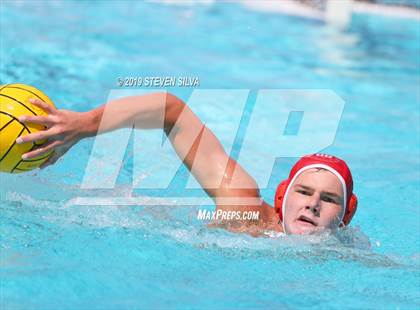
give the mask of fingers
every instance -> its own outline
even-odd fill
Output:
[[[26,116],[21,116],[18,118],[20,122],[26,123],[30,123],[44,125],[49,126],[53,124],[54,123],[50,116],[34,116],[24,115]]]
[[[36,106],[40,108],[49,114],[53,114],[56,110],[56,108],[47,103],[46,103],[39,99],[34,98],[30,98],[32,99],[29,99],[30,103],[31,103]]]
[[[62,144],[62,142],[60,141],[54,141],[49,144],[36,149],[30,152],[26,153],[22,155],[22,159],[27,160],[25,159],[29,159],[43,155],[47,153],[52,149]]]
[[[55,130],[52,128],[49,129],[44,131],[40,131],[23,136],[20,136],[20,137],[16,139],[16,143],[19,144],[31,142],[33,142],[50,138],[57,134],[56,130]]]

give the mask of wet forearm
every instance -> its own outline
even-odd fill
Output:
[[[180,113],[185,107],[184,102],[176,97],[170,94],[162,92],[163,93],[157,93],[139,96],[126,97],[112,101],[88,112],[84,113],[82,121],[85,132],[84,136],[92,136],[122,128],[128,128],[132,127],[146,129],[160,128],[171,129],[174,125]]]

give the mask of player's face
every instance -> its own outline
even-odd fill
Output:
[[[339,224],[344,210],[343,189],[339,179],[331,172],[327,170],[313,168],[305,171],[300,174],[291,185],[286,198],[284,221],[286,232],[290,234],[309,234],[327,228],[336,228]]]

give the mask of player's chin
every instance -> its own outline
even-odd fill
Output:
[[[288,230],[290,234],[303,235],[308,235],[318,233],[323,230],[323,227],[312,225],[301,225],[298,223],[292,223],[294,224],[290,225]]]

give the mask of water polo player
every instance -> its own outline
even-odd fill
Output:
[[[20,121],[46,125],[46,130],[20,137],[16,142],[23,143],[48,139],[49,143],[42,148],[23,154],[26,160],[53,150],[55,153],[42,167],[52,164],[79,140],[125,127],[132,127],[144,129],[162,128],[169,139],[178,155],[216,205],[216,210],[230,211],[234,212],[259,211],[259,220],[249,221],[235,219],[221,224],[230,230],[257,234],[267,230],[271,230],[293,234],[307,234],[326,229],[335,229],[349,224],[357,208],[357,200],[353,192],[353,181],[349,168],[343,160],[329,155],[317,154],[302,157],[293,167],[287,180],[281,182],[276,191],[274,208],[261,199],[258,186],[253,178],[233,159],[226,154],[218,138],[200,120],[184,102],[171,94],[163,93],[156,93],[139,96],[135,96],[118,99],[87,112],[76,112],[65,110],[58,110],[36,98],[30,101],[47,112],[49,116],[21,116]],[[105,107],[106,114],[113,117],[105,117]]]

